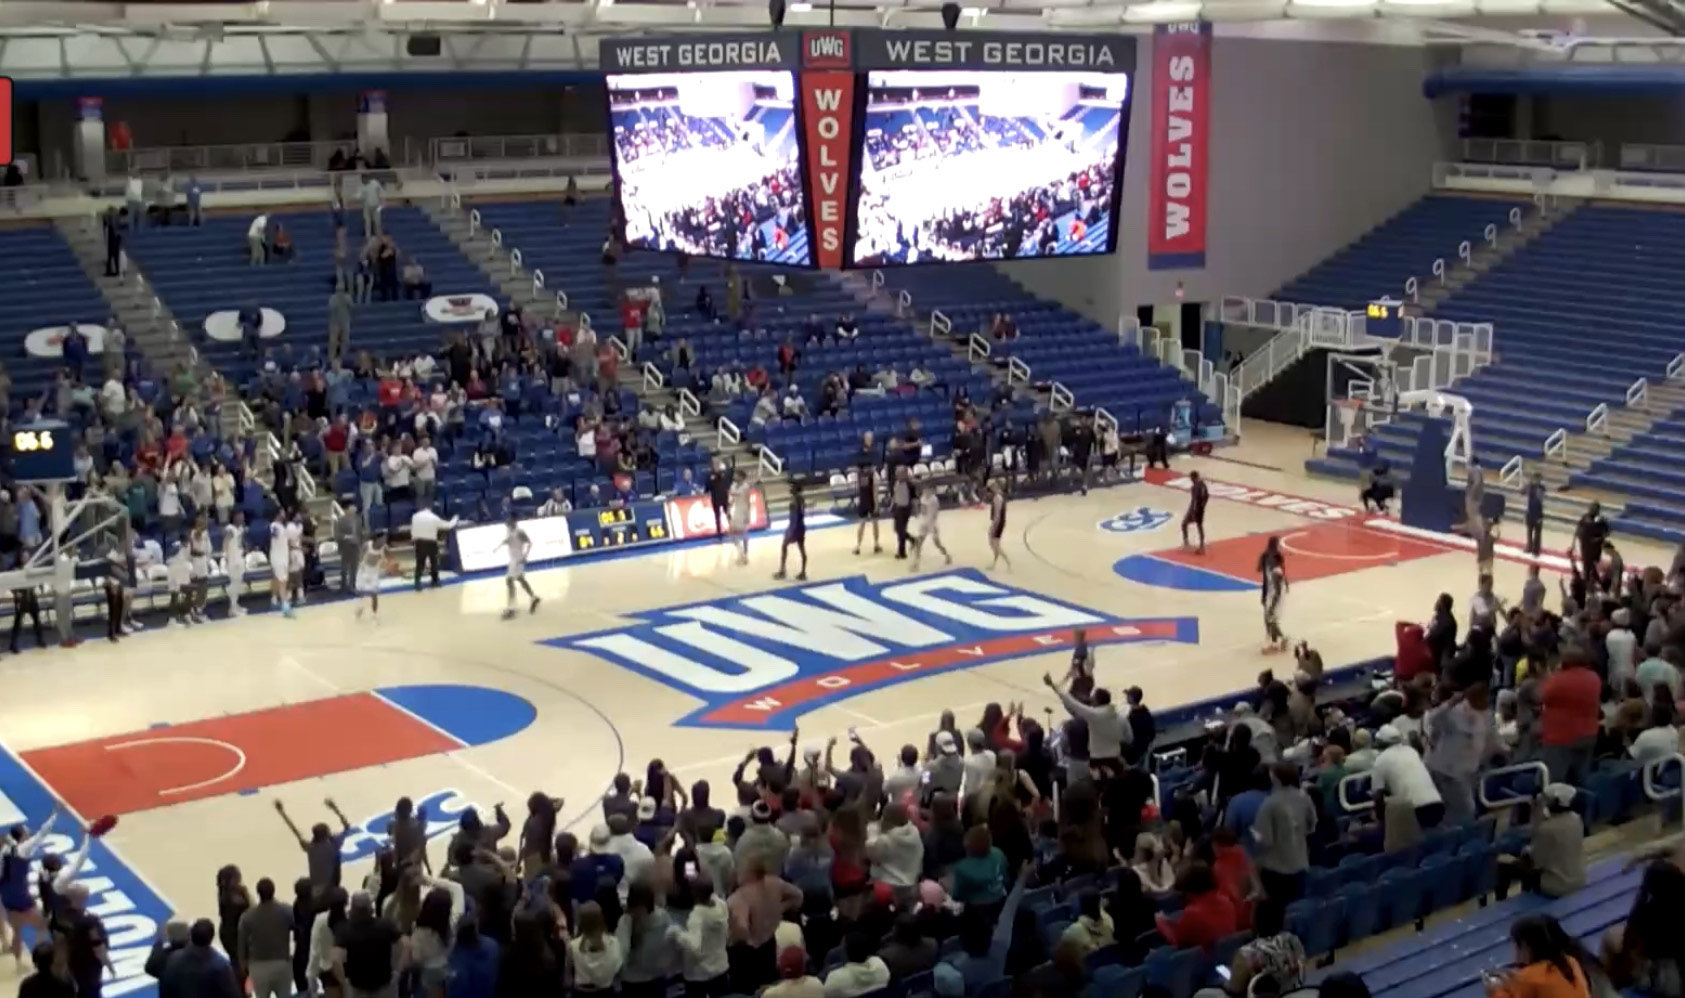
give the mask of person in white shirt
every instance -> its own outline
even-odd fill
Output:
[[[129,214],[129,226],[131,230],[141,228],[145,220],[145,187],[142,178],[131,174],[127,179],[125,186],[125,206]]]
[[[360,193],[364,231],[367,236],[377,236],[381,234],[381,218],[383,187],[373,174],[366,174]]]
[[[891,973],[885,962],[877,953],[877,943],[867,934],[857,931],[848,933],[844,940],[846,961],[829,972],[825,979],[823,991],[824,998],[855,998],[889,986]]]
[[[280,607],[283,616],[292,618],[293,610],[289,596],[290,546],[288,531],[288,512],[283,509],[277,513],[275,520],[270,523],[270,541],[268,555],[272,574],[271,589],[271,603]]]
[[[304,574],[304,519],[307,514],[300,512],[290,517],[286,530],[288,546],[288,580],[291,590],[291,601],[294,606],[305,602]]]
[[[984,731],[973,727],[965,733],[967,753],[963,763],[963,777],[961,795],[964,800],[985,793],[992,785],[997,763],[995,752],[987,748],[987,741]]]
[[[245,570],[245,551],[244,546],[245,518],[243,512],[235,511],[230,519],[225,519],[222,547],[224,570],[228,578],[227,589],[229,605],[228,616],[233,617],[243,616],[246,612],[239,604]]]
[[[658,424],[660,430],[671,432],[683,432],[685,423],[675,407],[670,406],[660,413]]]
[[[444,519],[439,516],[426,504],[420,504],[412,516],[410,526],[411,537],[415,546],[414,587],[419,592],[424,571],[430,572],[431,584],[435,588],[439,586],[439,554],[440,532],[456,528],[459,518]]]
[[[564,495],[560,489],[554,489],[547,500],[538,508],[537,515],[541,518],[560,516],[572,511],[572,504]]]
[[[355,590],[358,597],[367,597],[371,619],[378,623],[379,596],[381,580],[384,573],[386,558],[384,535],[377,534],[370,538],[359,560],[355,581]],[[356,619],[362,619],[364,608],[360,602],[355,612]]]
[[[165,543],[180,540],[183,512],[180,495],[180,489],[173,469],[166,469],[160,476],[157,492],[158,510]]]
[[[517,585],[524,591],[529,600],[529,613],[535,613],[540,602],[526,578],[526,560],[531,551],[532,543],[529,536],[520,525],[515,514],[511,512],[508,517],[506,538],[498,544],[508,549],[508,566],[506,576],[507,606],[501,617],[507,621],[515,616],[515,596]]]
[[[576,450],[580,457],[594,461],[596,456],[596,446],[593,428],[583,421],[576,436]]]
[[[439,456],[429,437],[423,434],[418,440],[416,447],[409,456],[414,482],[414,492],[417,502],[431,502],[436,491]]]
[[[595,901],[588,901],[579,906],[576,914],[577,928],[567,945],[573,972],[574,993],[614,993],[616,980],[623,966],[625,956],[616,935],[608,932],[601,907]]]
[[[396,502],[412,498],[411,483],[413,468],[412,457],[403,453],[399,442],[393,441],[381,469],[385,499],[388,509]]]
[[[227,525],[233,512],[235,480],[230,471],[219,464],[210,477],[211,495],[211,506],[219,523]]]
[[[688,989],[694,989],[692,993],[723,994],[731,989],[725,987],[729,964],[727,947],[729,928],[729,915],[726,903],[716,896],[712,882],[706,877],[692,877],[691,889],[694,905],[683,925],[673,925],[668,930],[668,939],[680,952],[682,976]]]
[[[124,410],[126,399],[126,390],[121,380],[115,376],[105,381],[101,389],[100,400],[101,409],[108,420],[115,421],[121,416]]]
[[[259,214],[249,226],[247,235],[249,251],[249,263],[253,265],[259,265],[267,262],[267,228],[269,220],[267,214]]]
[[[188,535],[188,550],[192,588],[191,607],[190,612],[194,622],[204,623],[204,608],[208,593],[208,583],[211,565],[212,546],[206,513],[198,513]]]
[[[197,621],[191,616],[192,598],[192,576],[190,560],[186,544],[176,544],[167,563],[167,577],[170,596],[169,611],[174,626],[185,627]]]
[[[1417,824],[1424,830],[1437,826],[1444,815],[1444,806],[1441,795],[1425,763],[1416,749],[1406,742],[1396,726],[1389,724],[1381,727],[1376,733],[1375,740],[1382,748],[1371,768],[1371,796],[1376,799],[1377,815],[1385,815],[1385,798],[1392,797],[1404,801],[1415,810]]]
[[[619,855],[624,865],[624,872],[618,886],[620,897],[624,900],[631,884],[645,879],[654,864],[654,856],[651,848],[638,840],[631,832],[631,821],[625,814],[616,814],[609,817],[607,825],[594,827],[589,840],[591,854]]]
[[[941,541],[938,526],[938,520],[941,504],[933,483],[927,481],[920,492],[918,503],[919,524],[911,567],[912,571],[917,571],[927,540],[943,555],[945,565],[951,565],[953,560],[950,554]]]
[[[734,544],[739,548],[739,565],[748,565],[748,543],[747,532],[749,525],[751,510],[751,486],[746,471],[738,470],[730,494],[730,529]]]

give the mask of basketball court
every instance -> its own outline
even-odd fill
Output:
[[[1281,537],[1291,583],[1282,618],[1290,637],[1310,641],[1331,667],[1391,652],[1394,619],[1422,619],[1441,590],[1463,602],[1475,587],[1473,557],[1464,542],[1374,521],[1349,506],[1353,490],[1240,463],[1201,458],[1140,483],[1012,505],[1005,544],[1012,566],[989,572],[983,510],[950,511],[940,523],[954,566],[930,556],[918,574],[893,557],[890,523],[882,522],[886,554],[853,556],[854,525],[809,530],[810,582],[776,583],[777,527],[754,540],[746,568],[720,543],[570,561],[530,576],[543,606],[505,623],[502,578],[477,578],[417,594],[401,589],[383,598],[380,624],[356,620],[348,602],[304,606],[293,621],[269,614],[10,658],[1,663],[8,694],[0,705],[0,820],[40,822],[56,800],[84,818],[114,812],[122,823],[94,849],[88,876],[120,966],[109,996],[151,990],[140,966],[161,921],[171,913],[214,914],[214,871],[226,862],[287,887],[304,869],[303,856],[274,810],[280,800],[301,827],[331,819],[323,800],[332,798],[357,829],[346,843],[347,881],[360,880],[400,794],[423,803],[438,835],[468,806],[506,805],[517,827],[534,788],[567,798],[561,821],[584,838],[610,777],[660,758],[686,780],[711,779],[718,802],[730,802],[728,775],[751,746],[818,747],[855,729],[883,759],[924,738],[944,708],[969,727],[989,702],[1021,702],[1034,715],[1055,704],[1041,677],[1064,674],[1073,630],[1087,629],[1103,686],[1141,685],[1151,707],[1166,708],[1250,687],[1261,668],[1291,669],[1291,659],[1264,655],[1255,563],[1268,535]],[[1182,551],[1178,529],[1193,468],[1212,483],[1206,553]],[[1508,553],[1497,566],[1500,593],[1519,593],[1525,560]],[[1629,565],[1663,557],[1633,544]],[[70,852],[68,837],[49,840],[49,851]],[[0,984],[15,990],[14,971],[0,967]]]

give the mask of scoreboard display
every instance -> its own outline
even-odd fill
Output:
[[[577,511],[568,515],[569,534],[571,541],[571,550],[577,552],[620,547],[624,545],[666,540],[668,536],[665,505],[660,503],[640,503],[632,506],[599,510]]]
[[[59,482],[74,479],[74,437],[67,423],[55,421],[39,421],[12,427],[6,440],[12,475],[19,482]]]

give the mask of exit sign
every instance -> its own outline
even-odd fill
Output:
[[[13,128],[12,83],[10,78],[0,77],[0,167],[11,163],[13,159]]]

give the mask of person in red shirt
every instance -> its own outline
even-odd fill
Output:
[[[1220,827],[1213,832],[1211,842],[1213,858],[1212,871],[1220,890],[1234,902],[1238,930],[1243,930],[1251,926],[1252,898],[1259,894],[1255,870],[1250,857],[1232,829]]]
[[[1399,682],[1408,683],[1418,675],[1435,671],[1436,665],[1434,654],[1427,644],[1423,627],[1419,624],[1407,622],[1396,622],[1395,627],[1396,654],[1395,663],[1395,675]]]
[[[401,402],[403,394],[403,382],[394,375],[389,374],[382,377],[379,382],[378,395],[379,405],[384,408],[394,408]]]
[[[163,459],[163,449],[151,433],[147,431],[135,452],[135,460],[138,470],[156,474]]]
[[[1551,781],[1580,787],[1589,773],[1602,716],[1601,705],[1602,679],[1587,663],[1584,649],[1570,647],[1563,650],[1561,666],[1540,684],[1541,719],[1540,723],[1541,759],[1550,771]]]
[[[1209,951],[1216,943],[1237,931],[1238,923],[1234,903],[1227,893],[1220,889],[1211,867],[1203,863],[1194,863],[1184,874],[1178,887],[1188,900],[1183,910],[1173,921],[1161,913],[1156,918],[1157,931],[1173,946],[1179,948],[1199,947]]]
[[[346,465],[347,460],[350,432],[344,416],[337,416],[323,433],[321,438],[328,471],[330,476],[336,473]]]
[[[794,372],[797,361],[797,350],[789,340],[785,340],[779,347],[777,353],[777,358],[780,370],[786,377]]]

